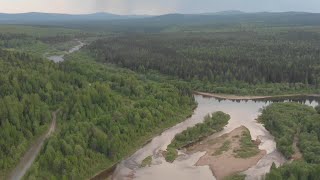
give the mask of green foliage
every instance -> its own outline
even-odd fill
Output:
[[[230,148],[231,141],[228,140],[224,142],[220,148],[219,146],[219,149],[212,155],[215,155],[213,156],[220,155],[224,152],[229,150]]]
[[[176,149],[171,147],[168,147],[166,152],[165,153],[165,157],[166,161],[171,163],[178,157],[178,153]]]
[[[266,175],[265,179],[268,180],[308,180],[306,179],[314,180],[319,179],[320,175],[320,165],[318,164],[311,164],[301,161],[295,161],[291,163],[284,165],[281,167],[276,169],[272,169],[271,172]]]
[[[223,180],[245,180],[246,175],[240,174],[234,174],[236,175],[232,175],[224,178]]]
[[[42,57],[45,56],[56,55],[60,55],[67,51],[72,47],[78,44],[78,43],[75,39],[85,40],[90,38],[93,34],[86,33],[79,30],[74,30],[70,29],[47,27],[29,26],[11,25],[0,25],[0,48],[7,49],[13,49],[17,51],[24,52]]]
[[[0,64],[1,68],[0,73],[0,152],[0,180],[7,174],[10,169],[14,167],[34,139],[45,131],[51,118],[51,114],[47,103],[51,94],[44,88],[48,75],[44,75],[48,73],[47,68],[51,66],[53,67],[51,63],[37,59],[33,59],[29,56],[25,54],[20,54],[8,51],[4,51],[0,49]],[[19,60],[24,58],[24,61]]]
[[[77,34],[82,32],[80,30],[63,28],[57,27],[40,26],[20,25],[6,25],[2,24],[1,26],[0,24],[0,33],[7,34],[24,34],[29,36],[40,37],[52,37],[60,35],[64,35],[64,36]]]
[[[140,166],[142,167],[151,166],[152,160],[152,156],[149,156],[145,158],[142,162]]]
[[[304,157],[307,162],[311,162],[320,163],[320,160],[317,154],[320,147],[320,143],[318,139],[320,136],[319,127],[320,129],[320,116],[315,109],[309,106],[296,103],[274,103],[263,110],[262,115],[258,118],[265,126],[275,137],[277,144],[277,148],[289,159],[294,152],[293,147],[293,140],[296,134],[298,137],[299,141],[298,145],[303,154]]]
[[[138,34],[125,35],[98,40],[88,47],[91,53],[100,59],[100,61],[111,63],[137,71],[143,72],[152,70],[190,82],[194,90],[209,92],[233,94],[261,94],[308,93],[315,92],[319,93],[320,80],[318,54],[319,48],[318,47],[319,31],[314,32],[306,31],[302,29],[293,30],[285,29],[281,30],[272,29],[271,32],[262,30],[250,29],[246,31],[229,29],[224,31],[206,33],[202,32],[186,33],[182,32],[176,33]]]
[[[243,158],[249,158],[258,154],[260,151],[257,145],[255,145],[252,141],[251,136],[249,131],[247,130],[248,131],[244,131],[241,137],[240,142],[240,148],[235,150],[236,156],[236,157]]]
[[[73,86],[69,94],[64,97],[61,106],[62,116],[59,125],[59,133],[54,137],[48,140],[39,157],[26,177],[26,179],[42,179],[46,177],[61,179],[65,178],[70,179],[82,179],[87,178],[95,174],[96,172],[111,166],[125,157],[132,153],[156,133],[183,120],[191,113],[194,106],[194,102],[191,91],[187,93],[182,91],[183,87],[177,87],[164,82],[158,82],[150,80],[143,76],[127,70],[98,64],[93,61],[88,61],[90,58],[81,53],[68,56],[68,61],[64,61],[58,68],[71,77],[61,77],[61,79],[66,81]]]
[[[278,149],[289,159],[293,153],[293,149],[292,146],[294,137],[298,136],[298,146],[303,155],[304,161],[295,161],[278,168],[273,165],[270,172],[266,177],[266,180],[305,179],[319,179],[320,175],[320,156],[319,152],[320,148],[320,143],[319,139],[320,135],[320,114],[318,114],[316,110],[308,106],[296,103],[274,103],[263,110],[262,114],[259,118],[260,121],[265,124],[266,128],[275,136]]]
[[[90,61],[88,57],[81,53],[70,56],[68,61],[58,64],[22,53],[0,50],[0,62],[1,68],[0,85],[0,174],[2,179],[25,152],[32,140],[46,129],[50,120],[50,110],[61,109],[58,119],[58,131],[45,144],[40,154],[24,179],[83,179],[88,178],[101,170],[111,166],[137,149],[156,133],[181,121],[191,114],[195,105],[191,90],[187,91],[182,85],[177,86],[163,82],[152,81],[146,77],[127,70],[103,65]]]
[[[214,133],[222,130],[224,126],[226,126],[230,118],[230,116],[220,111],[213,113],[211,118],[208,114],[205,118],[203,123],[199,123],[192,127],[176,135],[175,137],[169,145],[167,149],[168,153],[167,153],[165,158],[166,158],[168,162],[173,162],[177,156],[176,151],[176,149],[179,149],[185,147],[185,146],[196,142]]]
[[[211,118],[208,114],[205,118],[203,123],[196,124],[194,127],[189,128],[181,133],[177,134],[169,146],[170,147],[174,148],[179,149],[189,144],[191,144],[198,141],[203,138],[208,136],[223,129],[223,127],[227,125],[230,118],[230,116],[220,111],[212,114]]]
[[[319,115],[320,113],[320,105],[316,106],[315,108]]]

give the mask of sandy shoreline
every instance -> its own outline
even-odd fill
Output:
[[[263,107],[265,105],[264,101],[273,100],[272,98],[282,100],[291,99],[287,97],[296,97],[297,99],[309,97],[320,97],[320,95],[304,94],[298,94],[279,96],[242,96],[210,93],[198,92],[194,92],[195,97],[200,99],[198,106],[202,108],[204,112],[208,111],[209,113],[213,109],[224,111],[224,109],[231,105],[232,109],[227,112],[230,113],[235,117],[234,121],[231,121],[231,125],[227,128],[227,132],[231,132],[235,128],[230,129],[230,127],[238,127],[242,124],[244,129],[250,129],[253,139],[261,138],[263,148],[256,156],[245,159],[237,158],[230,159],[233,155],[232,151],[222,153],[224,156],[216,156],[213,162],[210,156],[215,152],[211,149],[211,153],[203,154],[196,159],[197,160],[190,165],[196,170],[202,167],[193,167],[196,165],[207,167],[207,171],[220,179],[229,175],[233,172],[237,173],[244,172],[253,167],[256,168],[248,174],[246,173],[247,176],[254,174],[254,178],[257,170],[258,174],[265,171],[265,169],[269,169],[268,164],[270,160],[274,160],[272,155],[265,157],[267,153],[273,152],[273,140],[263,127],[253,122],[252,125],[250,113],[256,116],[255,113],[258,112],[257,106]],[[166,141],[167,136],[171,136],[177,132],[175,126],[170,128],[170,132],[163,131],[159,137],[157,136],[153,138],[153,144],[151,142],[138,151],[138,154],[122,164],[118,165],[119,169],[114,175],[120,179],[127,179],[134,178],[130,175],[131,169],[130,168],[133,163],[139,162],[139,157],[142,161],[142,153],[146,153],[150,155],[159,149],[159,145],[163,146]],[[162,165],[157,164],[147,168],[136,169],[134,174],[137,175],[138,179],[150,179],[150,174],[159,173],[159,177],[161,177],[165,171],[167,178],[171,175],[178,176],[176,171],[181,172],[182,167],[176,165],[181,162],[177,161],[176,164],[170,165],[166,164]],[[220,100],[248,101],[253,100],[248,103],[244,103],[244,107],[236,103],[227,102],[227,105],[222,106],[218,106],[214,103],[210,104],[206,103],[213,101],[220,104]],[[201,152],[205,153],[210,151],[210,150],[199,150],[192,152],[190,151],[186,153],[195,154]],[[241,115],[241,119],[248,119],[251,121],[244,121],[237,119],[239,111],[245,111]],[[201,164],[201,160],[207,160],[206,162],[212,163],[212,167],[207,163],[208,166]],[[230,167],[229,163],[234,164],[232,163],[239,159],[239,163],[234,163],[236,167]],[[153,156],[153,160],[159,161],[161,158]],[[216,149],[223,144],[224,140],[222,140]],[[204,97],[214,97],[212,100]],[[180,173],[181,177],[185,177],[186,175]],[[259,105],[252,106],[250,105],[257,103]],[[226,138],[227,134],[220,136]],[[247,108],[254,109],[249,111]],[[187,119],[184,123],[188,123]],[[235,123],[239,120],[239,124]],[[276,163],[279,158],[277,156]],[[187,175],[187,179],[191,177]],[[263,102],[263,105],[259,104]],[[202,141],[198,143],[204,143]],[[200,144],[196,144],[197,147]],[[243,159],[246,162],[242,162]],[[222,163],[216,163],[221,161]]]
[[[315,97],[320,98],[320,94],[293,94],[283,95],[265,96],[241,96],[229,94],[225,94],[209,93],[204,92],[194,91],[194,94],[199,95],[201,95],[205,97],[212,97],[220,99],[229,100],[262,100],[267,99],[282,98],[297,97],[301,96],[310,97]]]
[[[206,151],[206,154],[200,158],[196,164],[196,166],[203,166],[208,165],[216,179],[219,180],[223,179],[228,176],[245,171],[256,164],[267,152],[263,150],[259,150],[257,154],[251,157],[245,158],[241,158],[236,156],[236,151],[240,146],[240,139],[243,132],[248,131],[246,127],[242,126],[237,128],[230,132],[220,137],[210,136],[202,141],[195,144],[187,148],[187,153],[193,153],[201,151]],[[228,148],[221,152],[221,146],[227,141],[231,142]],[[258,148],[259,139],[256,144]]]

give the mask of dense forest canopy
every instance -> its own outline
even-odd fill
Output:
[[[57,14],[28,13],[19,15],[14,14],[10,16],[10,14],[0,14],[0,24],[20,24],[48,26],[62,27],[75,29],[79,29],[94,32],[110,32],[114,33],[125,32],[132,33],[132,32],[155,33],[179,30],[188,30],[200,27],[206,27],[205,30],[210,30],[210,31],[223,28],[242,28],[247,26],[254,27],[281,27],[285,26],[290,27],[313,26],[319,26],[320,24],[319,20],[320,14],[318,13],[290,12],[268,13],[270,12],[244,13],[226,13],[186,14],[169,14],[157,16],[119,16],[115,18],[108,18],[109,14],[99,14],[78,15],[78,17],[65,15],[57,16]],[[203,28],[199,31],[203,32]],[[60,28],[60,31],[65,29]]]
[[[263,110],[259,119],[271,133],[274,136],[277,143],[277,147],[287,158],[291,158],[295,154],[294,143],[296,143],[304,158],[290,164],[285,165],[279,168],[272,167],[270,172],[266,177],[266,179],[299,179],[318,179],[320,170],[320,153],[319,155],[320,147],[320,114],[313,108],[309,106],[296,103],[274,103]]]
[[[49,76],[56,67],[53,63],[47,62],[42,59],[34,58],[29,55],[22,53],[17,53],[9,51],[0,50],[0,62],[1,66],[0,77],[0,131],[1,136],[0,145],[0,177],[2,178],[8,170],[14,166],[29,146],[29,143],[37,136],[43,133],[51,119],[50,106],[55,104],[54,100],[56,97],[56,92],[51,91],[52,86],[50,82],[48,82]]]
[[[213,15],[181,15],[177,14],[133,20],[109,21],[98,21],[56,22],[54,25],[83,29],[65,29],[60,27],[42,26],[0,25],[0,179],[4,179],[16,164],[34,140],[48,129],[52,112],[59,109],[58,130],[46,142],[35,162],[24,179],[84,179],[92,176],[101,170],[110,167],[132,153],[155,134],[183,120],[192,113],[195,103],[192,94],[193,90],[234,94],[252,94],[319,93],[320,83],[320,41],[319,14],[277,13],[273,14],[259,13],[229,16]],[[280,151],[289,159],[294,152],[293,145],[295,136],[299,141],[298,145],[303,155],[303,160],[277,169],[273,167],[266,179],[311,178],[319,177],[319,115],[315,109],[300,104],[275,104],[265,109],[260,119],[275,137]],[[197,140],[198,135],[213,133],[206,127],[197,124],[195,128],[178,135],[169,149],[174,155],[187,139]],[[72,54],[66,57],[67,61],[57,64],[42,58],[51,55],[63,54],[79,40],[93,42],[78,53]],[[211,118],[207,117],[209,125],[212,119],[221,119],[214,126],[219,130],[227,123],[229,115],[218,113]]]
[[[34,138],[43,133],[51,119],[50,112],[57,109],[61,110],[58,122],[59,130],[46,144],[26,179],[62,178],[75,179],[89,177],[98,171],[111,165],[127,155],[149,138],[153,133],[159,131],[184,119],[192,110],[194,103],[191,93],[184,88],[165,83],[160,83],[149,80],[144,76],[120,68],[102,66],[97,64],[84,55],[74,55],[66,62],[59,64],[55,64],[46,60],[23,53],[19,53],[12,51],[0,50],[1,76],[0,81],[1,85],[0,96],[0,131],[1,135],[0,148],[0,161],[1,177],[6,175],[24,153]]]
[[[94,34],[78,30],[58,28],[56,27],[44,27],[34,26],[12,25],[0,25],[0,48],[24,52],[42,57],[47,57],[51,55],[58,55],[62,54],[67,51],[78,43],[77,40],[81,40],[84,42],[89,42],[93,39],[97,37],[97,34]]]
[[[138,71],[143,72],[147,70],[153,70],[189,81],[201,81],[202,83],[198,89],[208,89],[217,92],[222,91],[217,87],[212,87],[206,88],[207,81],[212,84],[219,84],[223,87],[229,84],[240,84],[246,86],[270,84],[283,85],[283,89],[278,91],[313,88],[317,90],[320,85],[320,67],[319,54],[320,56],[319,32],[310,31],[285,29],[267,33],[262,30],[256,31],[234,31],[187,33],[133,34],[124,35],[105,39],[98,40],[90,45],[89,49],[91,53],[100,58],[102,62],[112,63]],[[266,87],[261,94],[267,94],[269,90]]]

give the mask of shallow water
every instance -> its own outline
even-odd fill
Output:
[[[268,105],[273,102],[253,101],[239,101],[237,102],[228,100],[220,101],[214,98],[205,98],[201,96],[195,95],[195,98],[198,103],[198,106],[195,110],[193,116],[183,122],[172,127],[153,139],[150,143],[138,150],[137,152],[127,159],[119,163],[113,175],[113,179],[128,179],[128,174],[134,174],[134,179],[138,179],[142,180],[149,179],[182,179],[186,180],[201,179],[215,179],[208,166],[197,167],[193,165],[204,154],[199,152],[191,155],[185,155],[181,158],[177,159],[174,163],[170,164],[165,161],[161,154],[161,150],[165,150],[176,134],[181,132],[188,128],[193,126],[198,123],[203,121],[204,117],[208,114],[218,111],[223,111],[231,116],[229,123],[223,130],[215,135],[218,136],[228,133],[238,127],[243,126],[248,128],[254,140],[258,138],[261,140],[260,149],[265,151],[268,153],[254,166],[244,172],[247,176],[247,179],[260,179],[264,174],[268,172],[273,162],[279,165],[287,161],[276,149],[276,144],[273,137],[263,126],[255,120],[260,113],[260,109]],[[153,156],[153,163],[151,167],[139,168],[139,164],[143,161],[142,160],[150,155]],[[307,100],[304,104],[315,106],[319,103]]]
[[[56,63],[65,61],[64,60],[64,55],[60,55],[58,56],[59,55],[53,56],[51,56],[46,58],[55,62]]]
[[[78,40],[78,45],[75,45],[77,46],[71,48],[66,54],[60,55],[50,56],[46,58],[53,61],[56,63],[63,62],[64,60],[64,56],[67,54],[69,54],[77,51],[81,49],[85,44],[83,42],[79,41]]]

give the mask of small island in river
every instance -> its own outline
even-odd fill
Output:
[[[192,154],[190,153],[201,152],[206,151],[206,154],[200,158],[196,164],[197,166],[201,166],[208,165],[212,171],[217,180],[223,179],[234,174],[242,172],[248,169],[256,164],[266,153],[265,151],[259,150],[258,146],[260,142],[258,138],[255,142],[251,140],[251,136],[249,131],[246,127],[242,126],[235,129],[229,133],[219,137],[216,137],[214,134],[194,144],[187,148],[187,153]]]
[[[241,126],[228,133],[221,136],[217,136],[216,132],[221,131],[231,117],[223,112],[217,112],[212,114],[212,116],[206,116],[204,122],[186,130],[176,136],[163,154],[165,158],[168,162],[173,162],[178,156],[178,150],[183,150],[188,154],[192,154],[198,152],[206,152],[205,155],[200,158],[195,165],[198,166],[209,166],[214,176],[219,180],[236,174],[244,171],[255,165],[267,152],[259,149],[260,139],[252,140],[249,130],[245,126]]]

